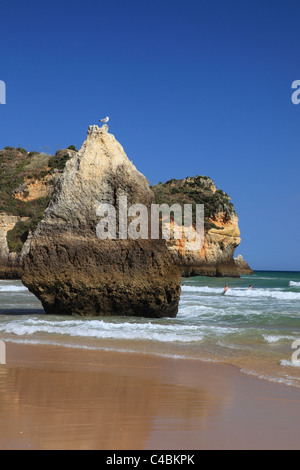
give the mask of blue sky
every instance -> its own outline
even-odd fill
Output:
[[[214,1],[192,0],[106,0],[68,1],[2,0],[0,8],[1,20],[0,77],[7,85],[7,105],[0,105],[0,148],[9,145],[48,152],[74,144],[79,148],[85,139],[87,127],[106,115],[110,115],[110,130],[123,145],[128,156],[151,183],[200,174],[210,176],[218,187],[230,194],[240,219],[242,242],[238,249],[255,269],[300,270],[299,233],[300,107],[291,103],[292,82],[300,79],[300,3],[295,0],[222,0]]]

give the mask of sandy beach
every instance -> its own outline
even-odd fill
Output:
[[[184,450],[207,449],[298,449],[300,425],[300,389],[272,383],[242,374],[236,367],[220,364],[205,363],[200,361],[159,357],[140,354],[119,353],[107,351],[7,343],[7,365],[0,365],[0,449],[42,449],[165,450],[180,449]]]

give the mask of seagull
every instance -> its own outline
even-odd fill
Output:
[[[109,121],[109,117],[108,116],[105,118],[98,121],[100,122],[107,123]]]

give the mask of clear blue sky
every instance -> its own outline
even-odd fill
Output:
[[[9,145],[50,152],[74,144],[79,148],[86,137],[87,127],[106,115],[110,115],[110,130],[122,144],[129,157],[152,183],[201,174],[213,177],[217,186],[230,194],[240,219],[242,242],[238,250],[255,269],[300,270],[299,174],[300,138],[300,106],[291,104],[292,81],[300,79],[300,0],[153,0],[21,1],[1,0],[0,59],[0,79],[7,83],[7,105],[0,105],[0,148]]]

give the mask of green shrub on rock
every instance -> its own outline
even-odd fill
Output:
[[[65,154],[61,156],[60,155],[56,155],[50,158],[49,163],[50,168],[54,169],[63,170],[65,167],[67,162],[70,158],[70,155],[66,154]]]

